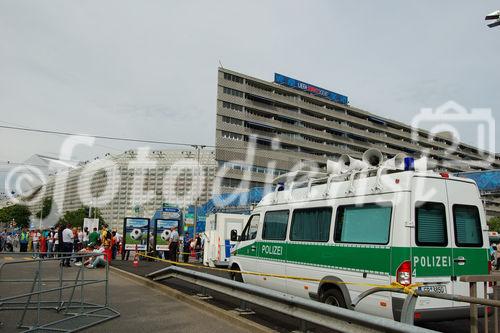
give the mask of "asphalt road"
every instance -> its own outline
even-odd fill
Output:
[[[297,319],[260,307],[257,305],[251,304],[251,309],[257,313],[247,318],[280,332],[289,332],[295,330],[299,327],[299,323]],[[469,319],[460,320],[422,323],[419,326],[438,331],[448,333],[469,333],[470,324]],[[168,264],[159,262],[141,261],[138,267],[134,267],[131,261],[117,261],[112,264],[116,267],[141,276],[145,276],[149,273],[168,266]],[[208,301],[210,303],[225,309],[233,309],[239,306],[239,300],[218,293],[210,292],[213,299]],[[170,279],[162,282],[164,284],[188,294],[195,294],[199,292],[198,287],[177,279]],[[316,333],[331,332],[330,330],[312,325],[311,327]],[[228,273],[206,270],[202,271],[228,278]],[[483,319],[480,319],[480,331],[482,331]],[[490,328],[493,324],[493,318],[490,317]]]

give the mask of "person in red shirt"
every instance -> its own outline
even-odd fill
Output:
[[[40,257],[43,258],[45,257],[47,250],[47,240],[45,236],[45,232],[42,232],[40,236],[39,242],[40,250]]]

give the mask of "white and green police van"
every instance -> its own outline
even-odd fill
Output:
[[[461,275],[481,275],[489,273],[488,248],[488,234],[484,211],[477,186],[471,179],[453,177],[446,173],[422,172],[414,171],[412,159],[406,158],[406,170],[391,170],[385,173],[370,171],[330,177],[324,183],[309,180],[306,185],[288,189],[278,186],[276,191],[265,196],[252,213],[241,234],[230,261],[230,267],[235,270],[318,279],[318,283],[296,279],[233,273],[232,277],[237,280],[306,298],[310,298],[349,309],[351,301],[362,292],[374,287],[365,284],[387,285],[395,281],[403,285],[422,283],[421,290],[439,293],[469,295],[469,284],[458,281]],[[417,303],[415,321],[452,319],[469,316],[468,304],[420,297]],[[399,320],[405,294],[385,292],[371,295],[360,302],[354,310]],[[478,296],[483,297],[482,285],[478,290]]]

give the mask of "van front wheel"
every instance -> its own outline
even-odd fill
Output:
[[[336,289],[337,288],[333,288],[328,290],[323,293],[322,301],[326,304],[344,308],[346,308],[346,304],[343,296],[340,290]]]
[[[230,276],[231,280],[239,282],[244,282],[243,279],[242,274],[237,272],[237,271],[241,271],[240,270],[239,266],[236,265],[231,268],[232,272],[230,272]]]

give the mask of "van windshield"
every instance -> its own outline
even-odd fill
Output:
[[[258,227],[260,216],[261,215],[252,215],[247,223],[247,224],[244,229],[240,240],[242,241],[255,239],[257,234]]]

